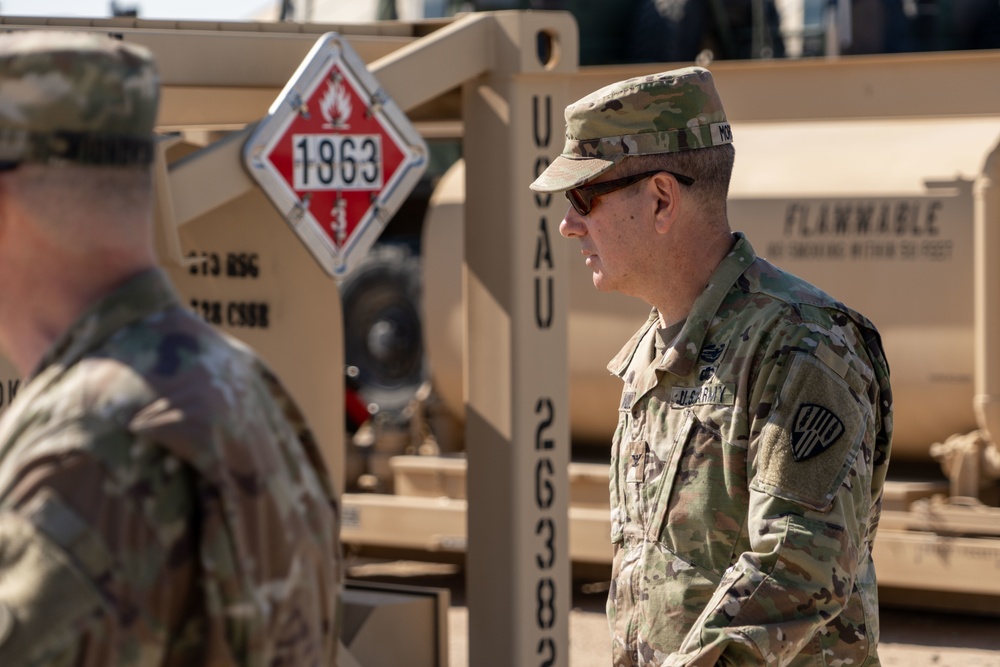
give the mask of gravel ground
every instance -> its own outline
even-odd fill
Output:
[[[879,653],[884,667],[1000,667],[1000,618],[919,611],[883,607],[881,614],[882,638]],[[388,562],[348,564],[348,578],[355,579],[385,581],[414,585],[449,588],[451,595],[451,605],[448,616],[449,628],[449,667],[468,667],[468,614],[464,598],[464,583],[458,566],[394,561]],[[603,608],[605,592],[584,593],[590,588],[577,582],[570,619],[570,667],[608,667],[610,660],[607,629]]]

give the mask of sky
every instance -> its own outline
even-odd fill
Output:
[[[116,0],[119,7],[138,7],[140,18],[153,19],[239,20],[246,20],[259,9],[277,4],[277,0]],[[0,14],[11,16],[40,16],[106,18],[110,16],[111,0],[0,0]]]

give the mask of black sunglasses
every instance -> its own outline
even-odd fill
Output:
[[[586,186],[581,186],[566,191],[565,194],[575,210],[581,215],[587,215],[592,209],[594,201],[597,197],[616,191],[660,173],[668,173],[675,177],[678,182],[686,186],[690,186],[695,182],[693,178],[666,170],[655,170]]]

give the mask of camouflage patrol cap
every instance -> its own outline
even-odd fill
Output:
[[[44,163],[71,162],[95,165],[147,164],[152,160],[153,130],[158,104],[158,80],[152,58],[146,49],[96,34],[47,31],[27,31],[0,35],[0,166],[10,168],[22,162]]]
[[[609,85],[566,107],[566,141],[563,151],[529,187],[536,192],[554,192],[572,189],[597,177],[628,156],[677,152],[732,143],[731,130],[710,73],[704,68],[689,67],[651,75],[637,77]]]

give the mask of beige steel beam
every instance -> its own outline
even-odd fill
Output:
[[[209,212],[254,190],[257,186],[242,167],[242,154],[243,146],[253,129],[254,125],[249,125],[243,129],[232,133],[220,140],[171,164],[168,171],[169,185],[164,192],[172,200],[173,221],[163,218],[163,223],[169,228],[176,228],[200,218]],[[211,183],[211,187],[206,187],[206,183]]]
[[[464,153],[466,161],[465,251],[466,355],[466,447],[469,493],[467,580],[470,662],[474,667],[563,666],[568,664],[570,577],[568,546],[569,493],[567,472],[570,456],[567,352],[568,248],[557,235],[563,208],[553,196],[532,194],[526,186],[562,150],[561,111],[569,102],[566,80],[577,68],[576,24],[568,13],[514,12],[495,14],[491,38],[480,43],[490,60],[490,72],[463,85]]]
[[[497,22],[494,14],[470,14],[439,30],[430,38],[409,44],[371,63],[369,69],[392,98],[401,108],[408,111],[488,71],[494,66],[495,54],[494,43],[497,39]]]
[[[384,494],[352,494],[346,493],[341,496],[342,502],[342,522],[341,539],[344,544],[371,547],[389,547],[431,553],[464,553],[467,545],[466,515],[467,501],[463,499],[418,497]]]
[[[1000,75],[1000,51],[968,51],[962,52],[839,57],[829,59],[717,61],[708,66],[725,100],[727,115],[733,122],[764,121],[877,118],[996,115],[1000,112],[1000,87],[987,85]],[[661,71],[688,64],[650,64],[583,68],[571,80],[570,95],[575,100],[604,85],[632,76]]]
[[[241,101],[265,100],[265,110],[321,33],[332,31],[344,34],[366,63],[375,63],[427,35],[471,18],[482,20],[482,14],[451,20],[357,24],[310,24],[306,23],[170,21],[134,19],[79,19],[0,16],[0,27],[9,31],[30,28],[108,31],[153,49],[163,74],[164,100],[160,123],[168,127],[196,124],[223,125],[256,120],[262,111],[246,119],[247,112],[240,112]],[[961,52],[839,57],[791,60],[716,61],[709,66],[725,95],[728,116],[736,122],[820,119],[994,115],[1000,112],[1000,88],[984,84],[995,80],[1000,72],[1000,51],[969,51]],[[657,63],[582,68],[570,79],[570,95],[574,100],[609,82],[689,63]],[[466,58],[477,58],[485,52],[484,45],[466,41],[466,49],[433,69],[385,87],[404,98],[403,88],[417,90],[454,68],[467,68]],[[518,55],[531,58],[532,48],[528,48]],[[822,76],[823,87],[814,84]],[[233,104],[224,101],[231,93]]]
[[[221,131],[237,130],[262,118],[280,92],[281,87],[229,87],[225,88],[208,86],[172,86],[163,88],[157,129],[162,132],[177,132],[194,129]]]
[[[151,20],[126,18],[93,19],[1,16],[0,25],[4,30],[32,29],[105,32],[147,47],[154,53],[165,86],[184,85],[217,86],[273,86],[281,88],[318,38],[326,32],[336,32],[346,37],[365,62],[371,62],[450,23],[447,19],[412,23],[392,22],[334,24],[330,23]]]
[[[1000,613],[1000,576],[984,577],[984,572],[1000,572],[1000,542],[992,538],[953,536],[925,530],[905,530],[883,526],[878,535],[874,552],[880,587],[973,593],[997,597],[996,613]],[[464,532],[466,501],[446,498],[421,498],[364,494],[345,494],[343,498],[344,516],[343,542],[360,547],[378,546],[429,552],[461,553],[465,549],[466,536]],[[574,563],[610,565],[610,521],[607,509],[570,507],[569,552]],[[904,513],[891,513],[889,525],[896,524],[893,518]],[[899,516],[899,523],[910,523],[910,517]],[[926,601],[926,607],[933,608],[933,601]]]
[[[361,548],[386,548],[426,554],[431,558],[443,554],[464,554],[467,547],[466,516],[469,501],[444,497],[436,498],[381,494],[347,494],[342,495],[343,524],[341,538],[345,545]],[[574,563],[610,565],[611,556],[609,511],[605,509],[571,506],[569,510],[568,553]]]
[[[892,599],[897,601],[901,590],[914,591],[907,603],[925,608],[960,609],[963,599],[976,606],[965,609],[1000,614],[1000,578],[992,575],[1000,570],[1000,510],[970,502],[961,505],[945,502],[938,496],[947,491],[947,482],[888,482],[885,503],[875,550],[880,586],[892,589]],[[376,547],[436,554],[460,554],[465,550],[466,468],[465,460],[401,455],[391,460],[394,484],[400,496],[344,495],[344,542],[362,549]],[[611,556],[606,464],[569,464],[571,506],[569,512],[569,552],[574,564],[610,566]],[[965,597],[939,597],[930,593],[948,591]]]
[[[223,22],[167,21],[120,18],[112,19],[83,19],[16,17],[0,17],[0,28],[7,30],[34,29],[107,32],[150,49],[155,56],[161,79],[161,105],[157,124],[164,130],[191,128],[234,129],[260,119],[319,37],[326,32],[337,32],[347,37],[352,46],[366,63],[373,62],[447,25],[447,21],[428,21],[415,23],[387,22],[367,24],[312,24],[281,22]]]
[[[419,455],[392,456],[388,463],[392,473],[394,493],[405,496],[438,498],[467,499],[467,467],[465,457],[439,457]],[[609,513],[609,501],[608,488],[609,470],[607,464],[571,462],[568,466],[571,503],[573,507],[586,507]],[[604,536],[605,543],[610,539],[609,534]]]
[[[955,523],[936,523],[937,532],[901,529],[904,525],[913,523],[914,517],[905,512],[889,512],[877,538],[874,553],[880,587],[923,591],[929,595],[919,602],[923,608],[937,608],[931,593],[944,591],[978,595],[994,602],[981,606],[979,611],[1000,614],[1000,576],[983,576],[990,573],[1000,573],[1000,540],[989,538],[948,535],[942,528],[959,529],[967,525],[964,517],[958,516]],[[343,540],[345,544],[360,547],[379,546],[433,553],[461,553],[465,546],[465,521],[466,501],[446,498],[427,498],[345,493],[343,497],[344,517]],[[574,564],[610,565],[611,553],[609,542],[610,524],[608,509],[571,507],[569,511],[569,552]]]

